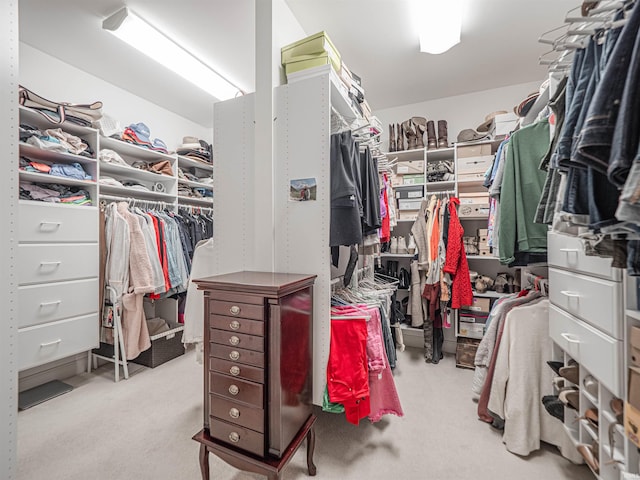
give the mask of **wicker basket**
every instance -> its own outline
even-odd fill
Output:
[[[152,368],[154,368],[185,353],[184,346],[182,342],[182,333],[185,325],[169,323],[170,330],[150,337],[151,341],[151,347],[147,350],[143,352],[137,357],[130,361]]]

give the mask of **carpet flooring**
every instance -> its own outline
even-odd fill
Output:
[[[190,439],[202,427],[202,367],[196,363],[194,351],[190,352],[155,369],[137,367],[129,380],[113,383],[111,366],[105,366],[90,374],[79,375],[66,381],[76,387],[69,393],[20,413],[18,417],[18,480],[199,480],[198,444]],[[366,420],[358,426],[349,425],[342,416],[324,413],[318,409],[317,436],[315,455],[318,479],[373,480],[456,480],[460,479],[491,480],[514,478],[521,480],[590,480],[594,478],[586,466],[576,466],[560,456],[555,448],[547,446],[525,458],[509,453],[501,442],[501,434],[476,418],[476,405],[470,398],[472,371],[455,368],[454,358],[447,356],[439,365],[425,364],[419,350],[410,349],[400,353],[395,378],[405,414],[403,418],[388,415],[375,425]],[[238,471],[211,455],[211,479],[216,480],[256,480],[264,477]],[[307,479],[305,455],[303,447],[293,459],[283,476],[284,480]]]

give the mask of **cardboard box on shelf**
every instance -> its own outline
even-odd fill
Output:
[[[479,251],[478,255],[483,256],[492,256],[492,254],[489,247],[487,246],[485,247],[479,246]]]
[[[457,146],[457,159],[472,157],[487,156],[492,154],[492,147],[490,143],[482,143],[484,144],[469,145]]]
[[[411,160],[409,161],[399,162],[396,167],[396,173],[405,175],[407,174],[411,175],[412,174],[424,174],[424,160]]]
[[[491,305],[490,298],[480,297],[475,297],[474,295],[472,305],[464,306],[463,309],[472,312],[482,312],[489,313]]]
[[[508,113],[506,114],[501,114],[496,116],[492,125],[490,128],[490,133],[495,137],[506,135],[512,132],[516,127],[518,121],[518,117],[513,113]]]
[[[339,73],[341,69],[341,57],[339,52],[329,38],[326,32],[322,31],[285,46],[281,48],[281,63],[285,65],[295,60],[296,57],[322,54],[326,53],[330,59],[334,69]]]
[[[472,157],[458,158],[457,163],[458,174],[475,173],[480,173],[484,174],[491,166],[493,163],[494,157],[490,155],[488,156],[480,156]]]
[[[488,192],[475,192],[471,193],[471,192],[467,193],[461,193],[459,197],[461,205],[476,204],[489,204],[489,199]]]
[[[466,368],[475,369],[475,356],[480,340],[477,339],[457,337],[456,354],[456,366],[462,368]]]
[[[398,200],[398,209],[401,210],[417,210],[419,209],[422,202],[422,199],[402,199]]]
[[[294,73],[320,66],[330,64],[331,60],[328,53],[324,52],[324,53],[309,55],[305,55],[292,58],[289,62],[285,64],[285,71],[286,75],[290,75]]]
[[[425,180],[424,179],[424,175],[422,174],[410,174],[408,175],[403,175],[402,177],[403,181],[402,185],[409,185],[424,184]]]
[[[481,339],[484,335],[485,325],[481,323],[470,323],[460,320],[459,327],[459,334],[464,337],[469,338]]]
[[[481,218],[488,217],[489,213],[489,204],[466,204],[461,206],[460,204],[458,214],[460,218],[464,218],[475,217]]]
[[[464,183],[469,182],[483,182],[484,180],[484,172],[480,173],[481,172],[478,172],[474,173],[459,173],[458,176],[458,183],[464,185]]]
[[[482,238],[483,237],[487,237],[488,235],[488,229],[478,229],[477,232],[478,237]],[[480,202],[483,203],[489,203],[487,202]]]
[[[422,199],[424,196],[424,185],[413,185],[411,186],[404,186],[395,190],[397,200],[398,199]]]

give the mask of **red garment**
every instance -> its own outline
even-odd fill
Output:
[[[367,342],[367,327],[366,320],[355,318],[346,320],[332,319],[329,358],[327,368],[327,386],[330,402],[343,404],[347,421],[358,426],[359,420],[370,414],[370,408],[368,372],[366,346]]]
[[[460,222],[457,212],[457,207],[460,203],[458,198],[452,197],[449,201],[449,207],[450,217],[448,235],[448,240],[446,254],[446,259],[443,271],[452,275],[453,277],[451,297],[451,308],[458,309],[464,306],[472,305],[473,301],[473,295],[469,273],[469,269],[463,243],[464,230]]]
[[[380,242],[383,243],[389,242],[391,237],[390,232],[390,214],[388,198],[387,191],[387,187],[388,179],[387,174],[383,174],[383,190],[382,194],[384,203],[386,208],[386,215],[382,219],[381,231],[380,238]]]

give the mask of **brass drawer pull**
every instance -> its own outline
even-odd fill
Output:
[[[230,417],[235,419],[239,418],[240,414],[240,412],[239,410],[235,408],[231,408],[229,412]]]
[[[240,439],[240,435],[236,432],[231,432],[229,435],[229,440],[234,443],[238,443]]]
[[[230,313],[233,315],[239,315],[241,310],[239,306],[235,305],[230,308]]]
[[[230,359],[236,361],[240,358],[240,353],[237,351],[232,351],[229,355]]]
[[[231,385],[230,385],[228,390],[230,394],[235,396],[236,395],[239,393],[239,387],[234,384],[233,384]]]
[[[240,327],[240,323],[236,320],[232,320],[234,321],[230,322],[229,327],[233,330],[238,330]]]
[[[240,373],[240,368],[237,366],[232,366],[229,371],[232,376],[238,376]]]
[[[240,341],[239,337],[235,336],[231,336],[229,339],[230,344],[236,346],[234,345],[238,345],[240,342]]]

